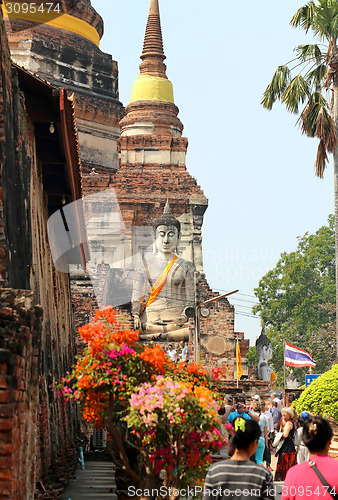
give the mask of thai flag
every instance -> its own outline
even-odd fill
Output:
[[[306,367],[308,366],[315,367],[316,363],[310,354],[304,350],[294,346],[286,342],[285,343],[285,365],[295,367]]]

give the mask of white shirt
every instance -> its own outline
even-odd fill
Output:
[[[176,350],[174,349],[170,350],[169,349],[167,353],[169,357],[173,362],[176,362],[177,356]]]
[[[265,411],[264,414],[267,419],[268,425],[268,432],[273,432],[274,430],[274,425],[271,411],[269,409]]]
[[[277,407],[281,412],[283,407],[282,404],[282,403],[280,399],[276,397],[276,398],[271,401],[273,401],[277,403]]]

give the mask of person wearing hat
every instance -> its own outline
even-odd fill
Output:
[[[252,397],[252,401],[249,408],[251,411],[253,406],[254,401],[262,402],[261,401],[261,399],[259,395],[255,395]]]
[[[251,419],[257,422],[259,422],[259,415],[257,415],[252,411],[250,409],[246,412],[246,403],[244,398],[242,397],[237,397],[234,411],[233,411],[228,415],[227,420],[228,423],[232,423],[237,417],[241,417],[247,420],[251,420]]]
[[[294,443],[297,449],[297,464],[301,463],[310,459],[310,454],[309,450],[305,444],[303,440],[303,429],[305,422],[310,421],[312,415],[307,412],[302,412],[298,419],[299,427],[296,432]]]

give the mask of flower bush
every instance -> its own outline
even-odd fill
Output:
[[[213,379],[200,365],[193,363],[172,364],[161,346],[144,346],[138,342],[138,334],[132,330],[123,329],[113,308],[109,307],[98,310],[92,323],[80,327],[79,332],[87,345],[72,372],[67,375],[55,389],[61,397],[77,399],[83,411],[83,418],[99,427],[105,426],[111,435],[113,447],[124,470],[136,484],[158,486],[162,484],[178,488],[184,485],[195,484],[198,479],[203,479],[212,454],[225,445],[218,416],[218,408],[211,390]],[[138,450],[141,461],[138,470],[130,465],[125,446],[127,435],[129,444]]]
[[[209,389],[203,386],[197,386],[159,376],[150,383],[142,384],[137,392],[132,395],[130,401],[130,410],[126,418],[129,427],[133,429],[133,433],[140,449],[145,446],[147,450],[143,457],[149,468],[153,468],[155,474],[165,470],[165,485],[183,486],[194,484],[197,479],[205,476],[206,469],[210,462],[210,454],[215,453],[223,447],[226,441],[217,425],[218,415],[218,407]]]
[[[324,373],[310,384],[302,393],[298,400],[296,400],[293,404],[299,414],[303,411],[308,411],[313,414],[322,416],[326,418],[332,418],[336,421],[338,421],[338,401],[337,397],[338,389],[338,364],[335,364],[331,369]]]

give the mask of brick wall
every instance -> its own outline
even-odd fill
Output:
[[[34,495],[36,481],[45,478],[55,461],[69,456],[78,432],[78,415],[74,405],[55,398],[51,387],[54,381],[59,381],[74,361],[75,350],[73,317],[70,299],[70,277],[55,270],[50,252],[46,225],[48,217],[48,194],[44,191],[41,166],[36,154],[34,128],[26,113],[24,98],[19,89],[16,71],[11,66],[8,44],[0,9],[0,107],[4,113],[4,120],[0,122],[0,286],[8,288],[0,294],[2,298],[0,336],[1,370],[0,404],[4,405],[0,411],[0,469],[0,498],[32,500]],[[38,309],[42,314],[36,315]]]
[[[41,332],[39,318],[42,310],[33,306],[33,293],[24,291],[1,290],[0,295],[0,443],[0,497],[15,500],[29,499],[34,498],[35,484],[40,474],[40,463],[35,457],[39,455],[38,446],[38,437],[39,433],[38,424],[39,409],[38,376],[40,337]]]

